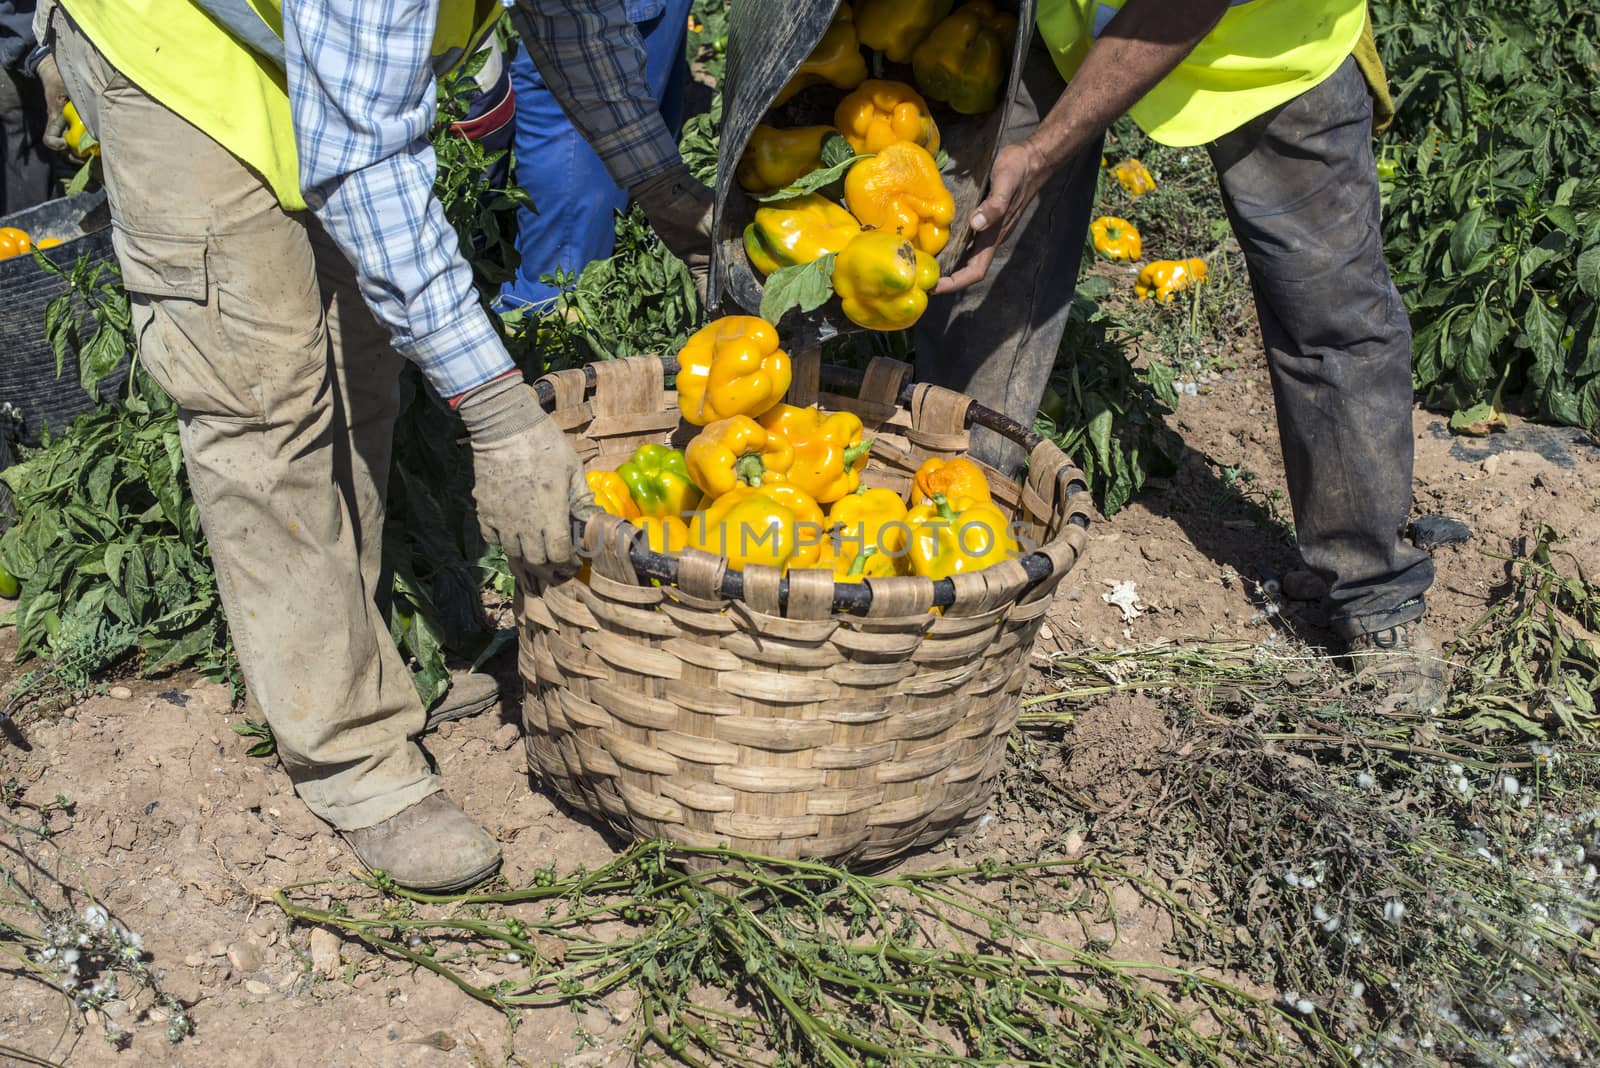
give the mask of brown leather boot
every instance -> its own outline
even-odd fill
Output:
[[[365,867],[388,874],[398,885],[429,893],[451,893],[469,888],[494,874],[501,864],[501,852],[495,839],[442,792],[436,792],[375,826],[340,832]]]

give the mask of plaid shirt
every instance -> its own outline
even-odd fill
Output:
[[[402,355],[418,364],[442,397],[451,398],[515,369],[474,289],[471,272],[433,190],[437,162],[429,138],[437,117],[431,49],[439,0],[284,0],[283,21],[287,71],[302,186],[307,204],[354,265],[364,297]],[[643,43],[625,16],[623,0],[520,0],[514,18],[549,85],[621,187],[630,188],[678,163],[677,149],[646,83]]]

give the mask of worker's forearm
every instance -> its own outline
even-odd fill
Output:
[[[1229,0],[1129,0],[1092,45],[1064,92],[1028,141],[1043,163],[1052,169],[1063,164],[1096,139],[1185,58],[1226,13]]]

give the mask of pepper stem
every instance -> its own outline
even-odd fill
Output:
[[[869,546],[855,556],[852,561],[847,573],[850,578],[863,575],[868,558],[877,552],[877,547]]]
[[[854,444],[846,447],[843,453],[844,467],[847,471],[852,468],[858,459],[868,454],[872,445],[872,440],[861,440]]]
[[[753,487],[760,487],[765,468],[764,464],[759,454],[752,453],[739,456],[732,467],[737,479],[746,483]]]
[[[932,502],[938,510],[941,518],[947,522],[956,518],[956,514],[950,505],[947,497],[941,493],[935,493],[932,498]]]

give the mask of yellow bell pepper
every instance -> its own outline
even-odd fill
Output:
[[[757,209],[753,222],[744,230],[744,245],[752,265],[765,276],[782,267],[810,263],[828,254],[840,252],[861,229],[860,225],[848,211],[828,198],[811,193]]]
[[[62,114],[67,123],[63,138],[72,154],[81,160],[100,155],[99,143],[89,133],[74,104],[69,101],[64,105]]]
[[[907,556],[911,573],[935,580],[946,578],[953,574],[974,572],[1006,560],[1020,553],[1020,547],[1010,533],[1008,518],[993,504],[960,497],[952,501],[940,493],[928,504],[911,509],[907,518],[910,534]]]
[[[940,145],[940,133],[926,102],[913,87],[900,82],[871,79],[863,83],[841,100],[834,114],[835,125],[858,154],[878,152],[894,142],[905,141],[920,145],[930,153],[936,153]]]
[[[1147,168],[1139,160],[1130,158],[1121,161],[1110,168],[1110,172],[1129,194],[1135,198],[1155,189],[1156,183]]]
[[[936,26],[913,52],[912,64],[918,86],[929,98],[945,102],[960,114],[981,114],[995,109],[1005,86],[1018,26],[1015,15],[998,13],[990,0],[970,0]]]
[[[832,504],[828,516],[830,535],[823,555],[829,559],[837,577],[855,576],[878,577],[905,573],[905,553],[909,532],[906,507],[896,492],[883,487],[871,488],[862,487]]]
[[[1118,217],[1105,216],[1094,220],[1091,226],[1092,245],[1097,253],[1109,260],[1132,262],[1142,257],[1142,238],[1136,227],[1126,220]]]
[[[854,89],[869,76],[865,60],[862,54],[850,3],[842,3],[819,43],[774,100],[774,106],[782,105],[805,88],[825,84],[841,90]]]
[[[611,515],[630,520],[640,518],[641,512],[629,492],[628,485],[616,471],[590,471],[585,474],[586,482],[600,508]]]
[[[857,325],[871,330],[890,331],[908,328],[918,320],[927,307],[928,293],[939,278],[938,265],[931,255],[916,248],[909,240],[880,230],[869,230],[859,235],[836,257],[832,281],[845,316]]]
[[[826,541],[822,511],[815,501],[795,486],[779,482],[759,487],[740,485],[717,497],[704,512],[696,516],[690,530],[690,544],[699,549],[727,557],[732,570],[741,570],[748,564],[761,564],[781,568],[814,566]]]
[[[825,541],[815,566],[830,569],[836,582],[848,582],[857,583],[869,578],[883,578],[903,574],[894,558],[873,546],[852,555],[840,555],[829,542]]]
[[[710,498],[719,498],[742,484],[760,488],[766,480],[783,481],[794,460],[794,448],[781,434],[771,433],[750,417],[742,415],[710,423],[685,448],[686,465],[691,480]]]
[[[882,52],[888,60],[897,63],[909,63],[916,47],[950,12],[954,0],[858,0],[855,16],[858,38],[863,45]]]
[[[845,204],[863,226],[903,236],[929,255],[937,255],[946,245],[955,211],[953,197],[945,186],[933,156],[925,148],[909,142],[896,142],[852,166],[845,175]]]
[[[663,554],[676,555],[689,546],[690,534],[687,522],[678,516],[666,515],[662,516],[645,516],[634,522],[645,534],[647,544],[652,551]]]
[[[677,516],[698,506],[701,494],[689,478],[683,452],[665,445],[647,444],[636,449],[629,460],[619,465],[616,472],[625,484],[633,501],[643,516]]]
[[[968,499],[980,502],[992,501],[991,490],[983,470],[974,462],[964,457],[956,457],[949,460],[933,457],[924,462],[914,474],[914,499],[921,504],[930,503],[935,496],[942,495],[948,499]]]
[[[804,490],[821,504],[828,504],[854,492],[859,485],[861,472],[866,467],[871,441],[862,441],[863,425],[859,417],[849,412],[823,412],[814,406],[805,408],[780,403],[758,420],[767,432],[785,438],[794,449],[794,460],[785,476],[786,481]]]
[[[776,328],[756,316],[725,316],[706,325],[688,338],[678,356],[677,388],[679,409],[685,421],[701,426],[737,415],[757,417],[779,402],[791,384],[792,368],[788,354],[780,348]]]
[[[1136,296],[1142,301],[1153,296],[1160,301],[1169,302],[1174,294],[1203,281],[1208,273],[1207,265],[1201,258],[1191,258],[1184,260],[1161,260],[1150,263],[1141,270],[1135,285]]]
[[[754,194],[765,194],[787,187],[805,175],[822,166],[822,145],[827,136],[835,132],[832,126],[820,125],[782,129],[764,125],[756,125],[734,174],[740,187]]]

